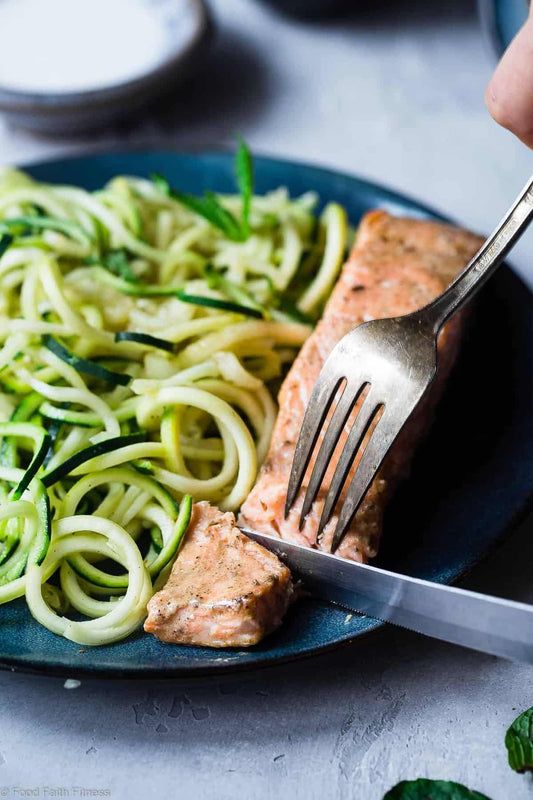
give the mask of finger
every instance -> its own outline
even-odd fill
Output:
[[[487,88],[485,97],[487,106],[494,119],[501,125],[516,134],[524,143],[533,148],[533,15],[529,19],[517,35],[502,58]]]

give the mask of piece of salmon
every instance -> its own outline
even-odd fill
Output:
[[[286,520],[283,513],[294,450],[308,400],[323,363],[337,342],[358,324],[376,318],[402,315],[420,308],[442,293],[480,247],[482,240],[469,232],[432,221],[393,217],[384,211],[372,211],[365,216],[359,228],[356,243],[328,302],[321,320],[302,348],[284,382],[279,395],[280,408],[269,451],[255,486],[242,507],[239,521],[245,526],[292,541],[329,550],[338,515],[334,513],[318,544],[316,540],[318,524],[329,484],[350,426],[349,420],[326,474],[324,484],[300,532],[298,522],[312,463],[297,499]],[[444,328],[439,338],[439,373],[428,396],[420,405],[386,458],[337,553],[345,557],[364,562],[376,555],[381,532],[384,509],[399,480],[406,475],[417,442],[428,426],[434,404],[440,394],[457,352],[462,323],[460,314]],[[339,499],[341,504],[350,479]],[[351,475],[358,465],[355,461]]]
[[[480,246],[482,240],[468,232],[434,222],[395,218],[380,210],[367,214],[361,224],[355,246],[328,303],[321,321],[302,349],[283,384],[279,397],[280,409],[268,455],[255,487],[241,509],[241,524],[314,547],[325,493],[321,491],[300,533],[297,524],[306,483],[286,521],[284,517],[285,498],[294,449],[309,395],[326,356],[343,335],[360,323],[374,318],[405,314],[426,304],[444,290]],[[196,504],[184,544],[166,586],[150,600],[145,628],[164,641],[218,647],[241,647],[253,645],[279,625],[294,593],[289,571],[276,557],[238,531],[234,517],[203,502]],[[339,550],[341,555],[364,562],[376,554],[381,531],[384,508],[398,481],[406,474],[414,447],[425,429],[456,354],[462,325],[458,316],[444,328],[439,340],[439,375],[427,400],[419,407],[385,461]],[[328,550],[336,520],[334,516],[318,546]],[[335,455],[326,476],[326,487],[336,463]]]
[[[224,513],[204,501],[194,504],[191,519],[184,543],[164,588],[153,596],[148,604],[148,616],[144,628],[166,642],[221,647],[245,647],[255,644],[280,625],[293,594],[293,588],[290,571],[277,557],[241,533],[235,525],[235,516],[231,513]]]

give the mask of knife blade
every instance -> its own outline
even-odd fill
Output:
[[[245,534],[278,556],[304,584],[316,596],[350,610],[401,626],[431,637],[515,661],[533,664],[533,605],[500,598],[396,573],[373,566],[350,561],[334,555],[296,544],[257,531],[241,528]]]

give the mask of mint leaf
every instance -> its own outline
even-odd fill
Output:
[[[505,737],[505,745],[508,751],[508,758],[510,767],[517,772],[533,771],[533,708],[530,708],[517,717],[508,730]]]
[[[151,174],[151,179],[155,186],[165,195],[181,203],[195,213],[205,218],[213,225],[218,228],[230,239],[238,242],[245,241],[250,234],[249,216],[254,184],[253,165],[252,156],[245,142],[240,138],[235,160],[235,171],[237,184],[242,200],[242,221],[238,220],[231,212],[224,208],[214,193],[208,190],[200,197],[173,189],[166,178],[158,173]]]
[[[162,193],[184,205],[195,213],[203,217],[220,230],[229,238],[235,241],[242,241],[246,238],[243,227],[233,215],[221,205],[213,192],[206,190],[203,197],[198,197],[194,195],[172,189],[166,178],[159,173],[151,175],[151,179],[154,184]]]
[[[467,789],[464,785],[454,782],[425,779],[419,779],[410,781],[403,781],[395,786],[384,796],[383,800],[491,800],[488,797],[478,792]]]
[[[246,239],[249,235],[250,228],[249,223],[249,215],[254,186],[254,178],[252,157],[250,151],[242,137],[239,137],[239,144],[235,160],[235,170],[238,188],[242,199],[242,227]]]
[[[236,241],[243,241],[246,237],[238,220],[234,217],[232,213],[225,209],[219,202],[215,194],[209,190],[205,190],[203,199],[205,206],[217,220],[216,224],[231,238]]]

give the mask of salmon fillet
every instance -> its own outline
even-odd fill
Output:
[[[148,617],[143,628],[165,642],[201,645],[213,647],[245,647],[255,644],[280,625],[293,593],[290,571],[277,557],[241,533],[235,525],[235,516],[231,513],[224,513],[205,502],[195,503],[185,541],[165,587],[154,595],[148,603]]]
[[[445,289],[480,246],[482,239],[456,228],[432,222],[392,217],[384,211],[369,212],[361,223],[356,244],[325,309],[324,315],[292,366],[279,394],[280,408],[268,455],[255,486],[241,510],[241,524],[303,544],[329,549],[337,517],[329,523],[319,544],[315,537],[326,493],[322,489],[300,533],[298,523],[306,481],[287,520],[284,515],[285,498],[295,445],[310,394],[322,365],[336,343],[357,324],[375,318],[401,315],[422,307]],[[150,599],[145,629],[164,641],[218,647],[242,647],[252,645],[278,626],[294,594],[290,571],[273,555],[237,530],[234,517],[203,502],[195,504],[185,542],[165,587]],[[377,553],[385,506],[399,480],[406,475],[416,442],[427,427],[433,408],[456,356],[462,324],[460,315],[445,327],[439,338],[439,373],[432,390],[405,427],[370,488],[338,553],[363,563]],[[325,486],[331,480],[342,439],[326,474]]]
[[[327,490],[350,426],[350,419],[326,474],[324,484],[300,532],[298,523],[310,469],[288,518],[284,519],[285,500],[294,450],[308,400],[323,363],[337,342],[358,324],[376,318],[402,315],[420,308],[442,293],[480,247],[482,239],[461,229],[430,221],[394,217],[383,211],[372,211],[365,216],[359,228],[356,243],[328,302],[321,320],[302,348],[283,384],[279,396],[280,408],[269,451],[255,486],[242,507],[239,522],[244,526],[302,544],[329,550],[338,515],[334,515],[326,527],[320,541],[316,541],[317,530]],[[439,338],[439,372],[431,390],[407,424],[384,462],[337,553],[353,560],[364,562],[376,555],[381,532],[384,509],[399,480],[406,475],[416,443],[428,426],[436,400],[440,394],[457,352],[462,323],[460,314],[444,328]],[[357,460],[352,467],[350,478],[357,466]],[[342,504],[346,488],[340,498]]]

